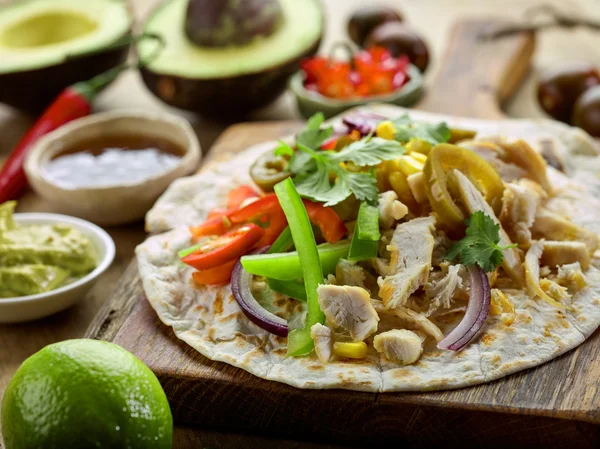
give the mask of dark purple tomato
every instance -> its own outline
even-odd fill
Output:
[[[387,48],[394,57],[405,54],[410,60],[421,72],[425,72],[429,62],[429,51],[423,39],[413,30],[403,23],[397,22],[387,22],[373,29],[365,41],[365,47],[380,46]]]
[[[574,107],[572,119],[572,124],[581,128],[594,137],[600,137],[600,85],[597,85],[585,91],[576,101]]]
[[[384,5],[374,5],[358,8],[351,16],[348,23],[348,33],[352,41],[361,47],[370,33],[375,27],[387,22],[403,22],[403,16],[396,10]]]
[[[600,84],[600,73],[596,68],[588,64],[582,63],[574,63],[564,67],[548,70],[541,75],[538,85],[537,93],[539,102],[544,111],[555,119],[568,123],[573,115],[573,110],[575,102],[587,89],[596,85]]]

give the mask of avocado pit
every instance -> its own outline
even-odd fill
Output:
[[[233,45],[242,45],[250,43],[254,38],[271,36],[281,25],[284,19],[283,11],[279,0],[190,0],[186,12],[185,31],[189,40],[195,44],[200,46],[219,47]]]

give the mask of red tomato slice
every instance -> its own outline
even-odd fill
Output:
[[[206,270],[202,270],[192,273],[192,277],[197,284],[204,285],[222,285],[227,284],[230,280],[233,269],[238,259],[235,259],[224,264]]]
[[[273,192],[262,197],[248,205],[240,209],[234,211],[228,216],[232,223],[237,224],[245,223],[251,221],[257,220],[263,216],[267,215],[276,209],[280,209],[279,201]]]
[[[265,231],[254,223],[248,223],[223,235],[216,239],[208,242],[192,253],[181,259],[181,261],[199,270],[207,270],[238,258],[250,250],[264,235]]]
[[[323,206],[323,204],[310,201],[305,199],[303,202],[307,211],[310,221],[319,227],[323,236],[328,243],[334,243],[338,241],[346,234],[347,230],[344,223],[338,215],[332,208]]]
[[[259,198],[260,194],[253,188],[249,185],[242,185],[230,191],[227,198],[227,208],[230,210],[238,209],[242,204],[245,200],[252,198]]]

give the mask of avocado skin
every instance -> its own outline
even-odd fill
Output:
[[[233,118],[243,116],[253,110],[266,106],[275,100],[286,89],[289,78],[299,69],[300,62],[303,58],[315,55],[320,45],[322,35],[318,40],[300,55],[274,67],[255,73],[219,78],[198,79],[153,72],[147,66],[140,70],[143,80],[150,91],[165,103],[175,107],[192,111],[208,117],[223,118]]]
[[[0,103],[4,103],[22,111],[37,115],[47,107],[62,90],[75,83],[87,80],[125,61],[129,50],[128,44],[121,47],[104,52],[96,52],[78,55],[57,64],[37,69],[0,74]],[[119,36],[115,41],[125,37]]]

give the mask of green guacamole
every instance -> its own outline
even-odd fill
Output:
[[[97,264],[97,256],[94,246],[86,236],[73,227],[64,224],[17,226],[12,218],[16,202],[8,202],[0,205],[0,299],[41,293],[55,289],[79,279],[94,269]]]

